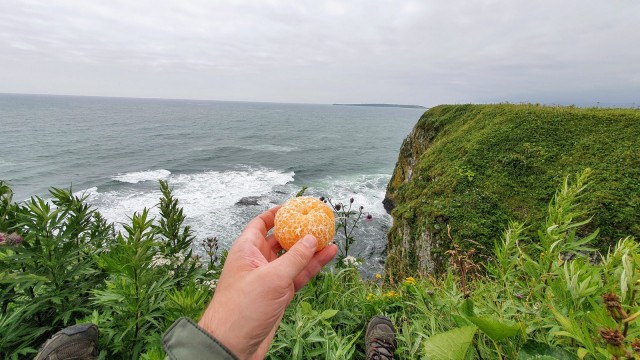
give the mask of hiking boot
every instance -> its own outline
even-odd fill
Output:
[[[67,327],[54,334],[41,348],[34,360],[61,360],[65,359],[72,360],[91,360],[96,359],[98,352],[98,342],[99,332],[97,326],[93,324],[80,324]]]
[[[393,360],[394,352],[397,346],[394,327],[392,323],[388,318],[381,316],[374,316],[369,323],[365,337],[366,353],[366,360]]]

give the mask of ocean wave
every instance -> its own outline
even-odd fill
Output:
[[[15,166],[15,163],[8,161],[0,159],[0,167],[6,167]]]
[[[390,218],[385,209],[382,203],[386,193],[386,188],[391,176],[387,174],[367,174],[363,175],[340,177],[328,177],[322,180],[325,185],[326,196],[330,197],[337,202],[348,203],[350,198],[354,198],[354,204],[358,206],[364,206],[364,213],[369,213],[376,217],[381,218],[390,222]]]
[[[121,182],[135,184],[140,182],[157,180],[166,179],[171,173],[170,171],[163,169],[157,170],[150,170],[118,174],[111,179]]]
[[[185,204],[200,204],[204,198],[210,205],[200,208],[193,207],[193,214],[197,216],[205,213],[210,207],[225,208],[232,206],[243,197],[265,195],[272,191],[274,187],[294,181],[294,172],[284,172],[268,169],[257,169],[247,168],[246,170],[218,171],[210,171],[202,173],[173,175],[169,180],[171,185],[175,186],[175,195]]]
[[[247,145],[219,146],[213,150],[218,154],[228,152],[235,153],[239,150],[246,150],[262,152],[274,152],[285,153],[299,150],[299,148],[293,146],[289,146],[269,144],[255,144],[253,145]]]
[[[248,220],[275,204],[271,201],[278,188],[286,185],[294,180],[294,171],[285,172],[271,169],[245,167],[236,170],[226,171],[210,171],[188,174],[172,174],[165,176],[187,218],[186,222],[197,233],[198,237],[217,236],[224,245],[229,245],[239,234]],[[103,191],[93,188],[82,191],[87,195],[89,203],[95,206],[108,220],[118,223],[127,222],[134,212],[140,212],[146,208],[150,210],[151,216],[159,216],[157,207],[161,194],[158,187],[141,189],[126,182],[114,189]],[[234,205],[241,199],[250,196],[264,197],[259,206],[238,207]]]
[[[241,148],[258,151],[277,152],[290,152],[298,150],[298,148],[291,146],[287,146],[267,144],[260,144],[258,145],[241,146]]]
[[[386,192],[386,187],[391,177],[387,174],[363,174],[359,175],[332,177],[327,177],[321,180],[318,186],[325,196],[329,196],[335,204],[339,202],[349,205],[350,198],[354,199],[353,210],[358,211],[359,206],[363,206],[363,215],[372,215],[372,220],[368,221],[363,219],[358,225],[352,235],[356,239],[350,248],[350,255],[365,259],[365,261],[360,268],[361,273],[369,276],[382,271],[386,255],[387,233],[392,223],[391,216],[387,214],[382,203]],[[343,241],[344,235],[340,231],[336,235],[336,241]]]
[[[235,169],[227,171],[210,171],[180,174],[171,174],[166,177],[186,216],[186,223],[196,232],[195,252],[203,252],[199,242],[207,236],[216,236],[219,240],[222,248],[228,248],[250,220],[261,212],[294,196],[302,185],[309,185],[307,196],[327,196],[338,202],[348,204],[350,198],[354,198],[354,207],[364,206],[364,214],[373,214],[373,221],[363,221],[353,234],[357,239],[349,253],[367,259],[364,270],[368,273],[380,272],[386,246],[386,234],[391,224],[391,219],[384,209],[382,202],[390,176],[386,174],[369,174],[334,177],[327,176],[307,184],[301,184],[294,182],[295,171],[240,166]],[[91,188],[77,192],[77,195],[87,195],[89,203],[96,207],[108,220],[118,223],[126,223],[134,212],[139,212],[146,208],[150,210],[150,216],[158,217],[158,204],[161,194],[157,186],[140,186],[125,182],[101,188]],[[239,200],[248,197],[257,197],[257,205],[237,206]]]
[[[98,192],[98,188],[96,187],[92,187],[90,188],[74,192],[73,193],[72,195],[76,197],[80,197],[85,196],[91,197],[92,196]]]

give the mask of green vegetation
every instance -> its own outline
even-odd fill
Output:
[[[389,260],[386,267],[390,275],[399,278],[417,271],[428,273],[442,271],[446,262],[446,253],[453,245],[446,229],[450,225],[452,238],[461,239],[462,248],[476,247],[480,254],[491,256],[492,241],[511,220],[531,224],[544,221],[547,202],[564,175],[592,168],[593,180],[590,190],[581,201],[593,217],[591,222],[582,227],[577,236],[583,236],[600,228],[596,247],[605,250],[614,245],[617,240],[627,235],[640,236],[640,153],[638,149],[640,134],[640,111],[633,109],[617,109],[506,105],[475,105],[439,106],[426,111],[403,144],[393,177],[388,187],[386,205],[393,208],[394,225],[389,234]],[[534,235],[535,227],[525,226],[525,234]]]
[[[353,106],[374,107],[390,107],[403,108],[422,109],[426,109],[426,107],[418,105],[414,105],[392,104],[332,104],[335,106]]]
[[[397,326],[399,346],[397,357],[403,359],[425,358],[430,359],[640,359],[640,328],[635,320],[640,317],[638,295],[640,288],[640,246],[630,237],[620,240],[610,252],[594,256],[586,252],[596,240],[596,233],[580,238],[575,236],[590,224],[574,220],[585,216],[581,201],[587,198],[587,170],[571,181],[566,180],[547,208],[546,220],[535,226],[538,231],[536,242],[529,241],[523,223],[513,222],[494,244],[494,260],[481,265],[474,263],[469,251],[457,248],[447,254],[451,262],[447,272],[437,277],[408,277],[392,285],[377,276],[375,280],[362,281],[354,268],[321,274],[298,294],[287,311],[271,351],[272,358],[309,358],[319,354],[354,354],[355,358],[363,358],[363,332],[370,317],[379,314],[388,315]]]
[[[464,359],[640,359],[639,295],[640,285],[640,247],[631,237],[623,238],[608,254],[590,253],[590,247],[597,242],[597,232],[577,237],[589,227],[583,204],[593,186],[587,184],[588,170],[571,179],[567,179],[548,205],[544,221],[528,226],[538,231],[534,242],[529,239],[523,223],[513,221],[493,245],[493,259],[481,265],[474,262],[472,251],[456,246],[447,254],[451,262],[447,272],[437,277],[407,277],[393,284],[379,276],[372,280],[362,280],[354,266],[322,272],[298,293],[287,310],[267,357],[274,359],[289,358],[297,359],[318,358],[343,359],[364,357],[363,335],[369,318],[384,313],[396,323],[399,344],[397,359]],[[36,197],[23,204],[12,203],[10,188],[0,181],[0,232],[6,235],[0,241],[0,356],[4,358],[29,358],[47,337],[68,324],[90,321],[100,326],[102,358],[127,358],[164,359],[159,337],[174,320],[184,315],[197,319],[212,295],[220,265],[215,263],[217,245],[214,238],[205,240],[209,260],[190,257],[193,238],[188,227],[183,226],[184,215],[166,183],[161,182],[160,219],[151,221],[146,210],[134,216],[119,232],[79,198],[64,190],[52,189],[52,205]]]
[[[114,225],[105,221],[99,213],[84,203],[85,198],[73,196],[68,190],[51,189],[52,202],[35,197],[23,204],[13,203],[11,189],[0,181],[0,267],[0,358],[31,358],[41,344],[52,334],[64,327],[79,322],[93,322],[99,326],[102,357],[134,359],[141,357],[162,358],[161,335],[179,316],[198,317],[210,298],[218,276],[216,266],[204,267],[200,261],[190,255],[193,237],[189,228],[183,226],[184,215],[166,182],[160,183],[163,196],[159,201],[160,219],[156,222],[149,218],[147,210],[133,215],[122,231],[116,231]]]

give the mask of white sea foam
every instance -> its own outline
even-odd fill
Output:
[[[258,145],[252,145],[242,146],[242,148],[259,151],[278,152],[289,152],[293,151],[298,150],[298,148],[291,146],[287,146],[268,144],[260,144]]]
[[[197,234],[196,252],[200,241],[207,236],[217,236],[223,248],[230,246],[233,240],[237,237],[249,220],[261,212],[293,196],[300,188],[299,184],[293,183],[294,173],[262,168],[247,167],[229,171],[211,171],[188,174],[171,174],[166,177],[186,215],[188,223]],[[392,220],[381,205],[390,176],[386,174],[369,174],[349,177],[328,177],[310,186],[307,196],[330,196],[334,201],[349,204],[349,199],[353,197],[355,207],[364,206],[364,214],[372,214],[373,222],[363,221],[355,233],[357,240],[349,254],[366,259],[361,269],[370,274],[381,271],[386,241],[386,232]],[[119,223],[128,222],[131,215],[146,208],[150,209],[151,216],[158,216],[157,204],[161,195],[158,186],[122,183],[118,185],[117,190],[101,191],[94,187],[75,193],[88,195],[88,201],[95,206],[109,220]],[[249,196],[259,197],[258,206],[241,206],[235,205],[239,200]]]
[[[387,232],[392,223],[391,218],[386,212],[382,203],[385,195],[387,183],[390,179],[389,174],[367,174],[358,176],[331,178],[326,178],[321,182],[326,184],[325,195],[331,197],[334,204],[340,202],[348,206],[350,198],[354,198],[353,210],[357,211],[359,206],[363,206],[363,216],[370,214],[374,218],[369,222],[363,218],[358,227],[353,234],[356,240],[351,247],[349,254],[366,260],[359,268],[367,277],[382,271],[385,255],[387,240]],[[339,232],[336,236],[336,241],[341,241],[344,237]]]
[[[0,168],[5,167],[15,166],[15,163],[11,162],[6,160],[0,159]]]
[[[210,171],[199,173],[170,175],[166,177],[187,217],[187,222],[196,232],[199,238],[216,235],[224,245],[229,245],[240,232],[248,220],[273,204],[270,199],[275,187],[282,186],[293,181],[294,172],[284,172],[268,169],[256,169],[246,168],[232,171]],[[90,201],[108,219],[115,222],[126,222],[133,213],[149,208],[152,216],[157,216],[158,212],[156,205],[161,195],[158,188],[142,190],[132,185],[118,190],[101,192],[91,189],[86,190]],[[260,206],[242,207],[234,205],[242,198],[248,196],[262,196],[264,200],[259,201]]]
[[[113,181],[114,180],[122,182],[135,184],[140,182],[149,181],[153,181],[157,180],[166,179],[171,173],[170,171],[163,169],[158,170],[150,170],[120,174],[113,177]]]
[[[79,197],[86,196],[91,197],[95,194],[96,194],[98,190],[97,187],[93,187],[86,189],[74,192],[73,191],[73,196]]]
[[[354,205],[360,206],[364,206],[364,213],[368,213],[385,221],[390,223],[390,218],[383,206],[382,202],[385,196],[387,183],[390,181],[390,175],[386,174],[368,174],[355,177],[327,178],[323,181],[329,184],[326,190],[327,195],[331,197],[333,201],[348,204],[350,198],[354,198]]]

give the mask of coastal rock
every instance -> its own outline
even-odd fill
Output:
[[[259,196],[247,196],[249,197],[244,197],[239,200],[239,201],[235,203],[235,205],[240,206],[250,206],[259,205],[259,200],[262,198]]]

